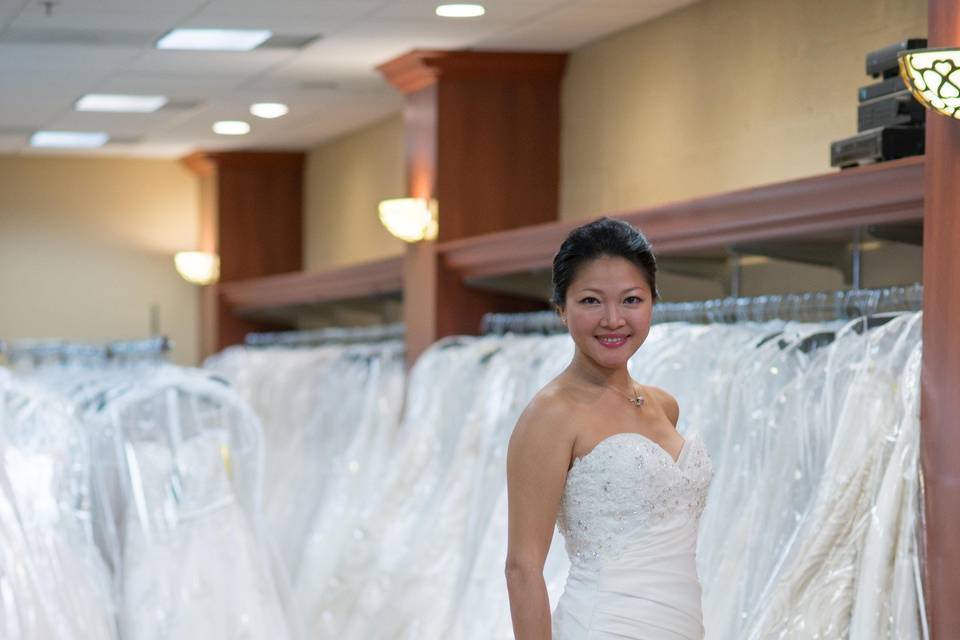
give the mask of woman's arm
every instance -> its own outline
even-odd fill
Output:
[[[509,514],[508,549],[505,568],[515,640],[551,640],[550,608],[543,572],[544,564],[551,540],[573,446],[573,435],[570,413],[562,408],[562,403],[548,398],[536,398],[520,417],[511,438],[507,455],[507,471]]]

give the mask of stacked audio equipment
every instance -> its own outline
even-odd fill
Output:
[[[925,124],[925,109],[912,96],[899,75],[898,57],[901,52],[925,47],[927,41],[923,39],[908,39],[866,54],[866,71],[868,75],[881,81],[860,88],[858,94],[858,135],[831,142],[831,166],[845,168],[900,158],[924,154]]]

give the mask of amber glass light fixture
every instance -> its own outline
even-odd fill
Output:
[[[202,286],[212,284],[219,280],[220,268],[219,255],[200,251],[183,251],[176,254],[174,259],[177,272],[188,282]]]
[[[960,48],[939,48],[904,51],[899,56],[900,74],[913,95],[924,106],[949,117],[960,119]]]
[[[423,240],[434,240],[437,236],[438,228],[437,204],[435,199],[413,198],[386,199],[379,203],[379,218],[382,223],[392,235],[406,242],[411,243]]]

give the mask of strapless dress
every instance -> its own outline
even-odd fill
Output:
[[[557,520],[572,564],[563,593],[552,618],[554,640],[692,640],[704,638],[700,584],[695,563],[699,520],[704,508],[713,470],[709,455],[698,433],[687,436],[676,460],[656,442],[636,432],[623,432],[606,438],[582,458],[577,458],[568,473]]]

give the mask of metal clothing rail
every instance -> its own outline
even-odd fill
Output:
[[[684,321],[694,323],[707,323],[762,322],[775,319],[798,321],[822,321],[838,319],[849,319],[883,312],[906,311],[918,311],[922,308],[923,288],[920,283],[910,285],[871,289],[857,289],[743,297],[733,297],[691,302],[659,303],[654,306],[652,323]],[[521,333],[563,334],[566,330],[555,311],[510,314],[490,313],[484,315],[481,322],[481,333],[486,334]]]
[[[248,333],[245,339],[245,345],[253,347],[286,346],[290,347],[307,346],[318,346],[328,344],[344,344],[395,339],[402,339],[405,335],[405,323],[393,323],[391,324],[354,327],[335,327],[313,330]]]
[[[106,347],[109,357],[113,358],[126,357],[148,356],[164,354],[172,350],[173,344],[171,340],[165,336],[157,336],[157,337],[141,340],[119,341],[114,341],[107,343]]]
[[[0,341],[0,353],[5,354],[10,363],[20,363],[28,361],[34,365],[49,364],[76,364],[80,363],[92,365],[162,357],[172,350],[173,342],[164,336],[140,340],[112,341],[102,345],[56,340],[22,340],[6,342]]]

